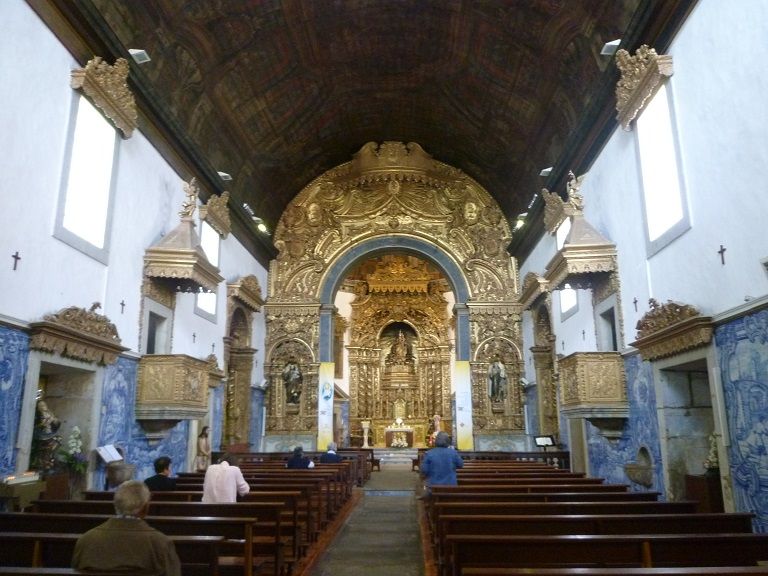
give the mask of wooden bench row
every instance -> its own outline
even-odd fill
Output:
[[[681,567],[669,568],[665,567],[635,568],[517,568],[490,567],[467,568],[462,571],[462,576],[745,576],[768,575],[768,566],[718,566],[716,567]]]
[[[151,526],[169,536],[200,537],[207,536],[215,539],[218,544],[218,565],[236,565],[244,576],[251,576],[255,565],[270,565],[275,576],[283,573],[283,546],[281,542],[280,505],[260,507],[260,517],[176,516],[148,516],[145,520]],[[5,542],[9,535],[18,532],[58,535],[69,534],[71,542],[67,540],[64,548],[66,553],[58,552],[51,537],[45,541],[46,554],[30,557],[26,552],[12,561],[3,560],[2,564],[37,562],[43,566],[70,566],[74,543],[79,535],[101,524],[114,514],[110,514],[21,513],[0,513],[0,539]],[[182,538],[176,551],[184,564],[199,563],[196,559],[200,549],[195,547],[194,543],[187,549]],[[4,552],[9,554],[12,546],[2,545]]]
[[[483,535],[451,534],[445,537],[451,561],[447,573],[453,576],[466,575],[465,568],[494,567],[596,567],[628,568],[633,567],[727,566],[755,566],[760,562],[768,561],[768,534],[741,533],[735,534],[634,534],[612,535]]]
[[[78,574],[82,573],[70,568],[76,542],[82,533],[52,532],[33,532],[8,531],[2,530],[0,537],[0,574]],[[225,538],[221,536],[171,536],[181,563],[183,576],[206,576],[219,574],[218,558],[221,546]],[[98,573],[86,572],[93,575]]]

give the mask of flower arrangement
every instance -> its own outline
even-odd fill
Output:
[[[404,433],[395,433],[390,445],[391,447],[396,448],[407,448],[408,444],[406,439]]]
[[[57,460],[64,468],[77,475],[83,475],[87,471],[88,465],[88,459],[86,455],[83,451],[83,444],[81,432],[78,426],[74,426],[67,440],[67,446],[59,451]]]
[[[709,452],[707,457],[703,463],[703,465],[706,470],[714,470],[719,468],[719,461],[718,457],[716,439],[714,434],[709,435]]]

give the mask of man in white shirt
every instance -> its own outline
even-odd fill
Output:
[[[234,455],[226,454],[216,464],[210,465],[207,469],[204,481],[202,503],[236,502],[238,495],[242,496],[250,491],[250,487],[244,478],[240,469],[237,465],[238,460]]]

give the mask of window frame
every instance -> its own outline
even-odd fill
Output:
[[[112,227],[117,182],[118,178],[120,141],[118,131],[108,119],[104,118],[114,133],[112,164],[109,187],[107,191],[107,208],[105,217],[103,247],[99,247],[64,226],[64,220],[69,190],[69,178],[75,141],[75,137],[81,102],[86,101],[101,115],[101,111],[86,96],[75,91],[70,107],[70,117],[63,159],[56,217],[53,236],[73,248],[105,265],[109,263],[109,258],[111,245]]]
[[[221,255],[221,247],[222,241],[221,236],[216,229],[203,219],[200,219],[200,235],[201,247],[206,256],[212,264],[218,267]],[[217,291],[210,293],[205,293],[199,292],[195,294],[194,309],[194,313],[199,316],[214,323],[217,323],[217,316],[219,300],[217,287]],[[215,262],[211,261],[209,253],[202,245],[202,240],[204,227],[208,227],[217,239],[217,245],[216,249]],[[200,296],[203,294],[214,294],[214,311],[211,312],[200,306]]]
[[[649,227],[649,217],[646,198],[646,185],[643,175],[643,162],[641,151],[639,122],[645,109],[635,121],[635,142],[636,158],[640,182],[642,211],[646,244],[646,252],[648,259],[659,252],[687,231],[692,227],[688,197],[685,181],[685,172],[682,157],[680,140],[676,112],[674,104],[674,95],[671,81],[666,81],[653,98],[665,98],[669,119],[669,126],[677,172],[677,182],[682,214],[680,219],[659,236],[651,241]]]
[[[579,290],[571,287],[570,283],[565,283],[558,291],[558,303],[560,315],[560,321],[563,322],[576,314],[579,309]],[[575,301],[574,305],[566,310],[563,310],[563,290],[573,290]]]

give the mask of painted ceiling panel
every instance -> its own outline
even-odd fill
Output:
[[[642,0],[149,0],[135,1],[90,0],[104,27],[127,48],[144,48],[153,59],[141,67],[157,105],[215,169],[231,173],[230,191],[236,203],[248,202],[273,229],[288,202],[319,173],[347,160],[368,141],[415,141],[437,159],[463,169],[495,197],[511,221],[543,186],[537,171],[554,163],[587,107],[609,61],[598,54],[604,42],[621,37]]]

